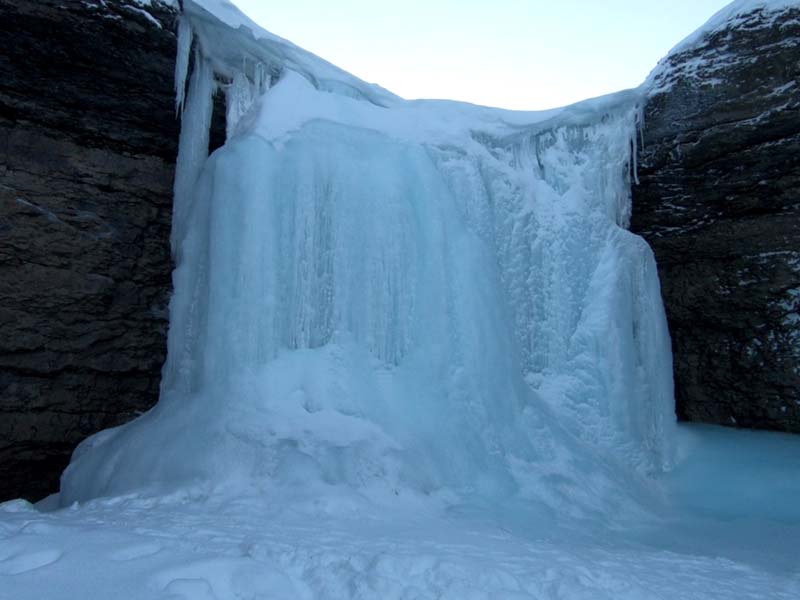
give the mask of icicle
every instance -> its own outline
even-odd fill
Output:
[[[215,85],[213,71],[207,60],[203,58],[198,50],[195,56],[195,64],[183,113],[176,169],[174,189],[173,222],[171,240],[173,254],[177,253],[179,242],[183,238],[195,183],[208,156],[209,132],[212,114]]]
[[[253,82],[246,76],[247,62],[243,57],[242,71],[236,72],[230,84],[225,86],[226,104],[226,128],[227,140],[232,137],[241,118],[250,111],[257,99],[269,90],[269,77],[267,67],[262,63],[256,63],[253,68]]]
[[[634,122],[633,128],[633,132],[629,135],[628,144],[629,159],[628,160],[628,171],[629,179],[633,181],[633,183],[637,185],[639,184],[638,173],[638,133]]]
[[[640,146],[641,150],[645,150],[644,135],[644,104],[642,101],[637,107],[637,111],[636,120],[637,128],[639,135]]]
[[[258,94],[262,95],[269,90],[271,81],[269,72],[266,66],[262,63],[258,63],[256,66],[256,83]]]
[[[184,107],[186,84],[186,80],[188,73],[189,59],[193,38],[193,33],[191,25],[189,21],[186,17],[181,17],[178,26],[177,54],[176,58],[175,71],[176,107],[176,114],[182,114]]]
[[[632,172],[633,180],[636,185],[640,183],[638,176],[638,159],[639,145],[640,123],[640,114],[641,110],[637,104],[634,110],[635,112],[633,129],[634,127],[633,135],[631,136],[632,150]]]
[[[226,102],[226,136],[229,140],[234,134],[236,126],[240,119],[248,110],[252,104],[254,99],[252,86],[246,76],[241,72],[236,72],[230,84],[225,88]]]

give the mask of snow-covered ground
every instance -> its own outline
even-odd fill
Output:
[[[177,104],[183,115],[172,240],[176,262],[167,359],[159,405],[132,423],[97,434],[81,445],[63,477],[61,493],[38,508],[17,501],[0,506],[0,598],[149,598],[232,599],[301,598],[799,598],[800,573],[794,551],[800,541],[799,441],[791,438],[674,425],[670,346],[653,255],[643,240],[627,231],[643,89],[626,91],[548,112],[511,112],[445,101],[407,101],[352,76],[252,24],[225,0],[185,0],[176,70]],[[227,94],[228,142],[208,157],[208,130],[215,87]],[[194,72],[187,73],[194,40]]]
[[[3,600],[148,599],[170,600],[243,599],[562,599],[566,600],[793,599],[800,597],[800,502],[800,440],[792,436],[683,426],[679,429],[679,463],[664,483],[668,494],[658,512],[611,529],[591,520],[569,520],[554,514],[548,520],[518,504],[432,506],[398,499],[393,506],[377,509],[371,502],[343,490],[292,504],[262,496],[227,495],[222,490],[194,489],[154,498],[138,494],[95,500],[45,513],[20,500],[0,505],[0,596]]]

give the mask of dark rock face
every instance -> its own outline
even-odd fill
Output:
[[[737,426],[800,432],[800,7],[777,14],[756,10],[671,57],[654,81],[654,91],[645,107],[644,146],[639,155],[640,185],[634,187],[632,230],[647,238],[656,255],[673,343],[678,417],[682,419]]]
[[[94,431],[124,423],[156,402],[166,346],[167,308],[171,286],[170,232],[173,176],[179,129],[174,107],[175,10],[156,2],[144,9],[132,0],[85,2],[75,0],[0,0],[0,187],[0,500],[21,496],[34,500],[58,489],[58,480],[76,444]],[[220,136],[220,121],[215,122],[216,138]]]

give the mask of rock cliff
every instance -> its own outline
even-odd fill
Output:
[[[85,2],[74,0],[0,0],[0,178],[0,472],[0,500],[20,496],[35,499],[58,489],[58,479],[76,444],[93,431],[123,423],[156,402],[166,345],[167,309],[171,286],[170,233],[173,175],[179,129],[174,107],[175,10],[155,1],[145,7],[132,0]]]
[[[645,108],[642,150],[639,155],[639,185],[634,187],[632,229],[646,238],[656,254],[673,343],[677,412],[682,419],[727,425],[800,432],[800,82],[800,5],[775,12],[758,8],[743,14],[674,51],[654,72],[651,96]]]

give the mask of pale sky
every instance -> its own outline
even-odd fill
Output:
[[[639,85],[662,56],[729,2],[725,0],[294,0],[279,2],[265,0],[233,0],[239,8],[265,29],[287,39],[363,79],[378,84],[406,98],[443,98],[514,109],[546,109]]]

